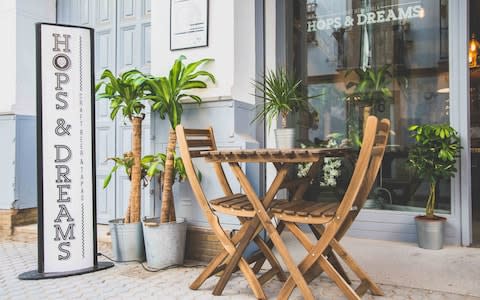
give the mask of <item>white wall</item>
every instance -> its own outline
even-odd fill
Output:
[[[249,94],[254,92],[249,82],[255,77],[255,27],[254,1],[216,0],[209,0],[209,42],[207,47],[170,51],[170,1],[152,1],[152,53],[152,64],[151,73],[157,75],[167,75],[174,60],[182,54],[186,56],[189,62],[208,57],[216,60],[205,68],[214,74],[217,80],[216,85],[208,89],[197,92],[205,101],[211,100],[232,99],[254,104],[254,98]]]
[[[15,42],[16,32],[15,16],[16,0],[0,0],[0,28],[2,28],[2,44],[0,48],[0,64],[2,67],[2,72],[0,72],[0,89],[2,93],[0,100],[0,113],[10,113],[14,111],[12,107],[15,102],[16,55],[16,46]]]
[[[0,64],[2,67],[2,72],[0,72],[0,90],[2,90],[2,97],[0,101],[0,113],[12,113],[24,115],[35,115],[36,92],[35,63],[35,28],[34,24],[37,22],[55,22],[56,12],[56,0],[0,0],[0,28],[3,28],[2,33],[2,45],[0,49]]]
[[[255,37],[256,32],[255,23],[255,1],[234,1],[234,54],[234,83],[232,89],[232,96],[235,99],[253,104],[256,102],[253,95],[255,91],[251,82],[255,79],[256,64]]]
[[[14,189],[15,185],[15,116],[10,116],[0,115],[0,136],[2,139],[2,146],[0,150],[1,157],[0,162],[0,210],[5,209],[10,209],[15,199],[15,193]]]
[[[56,19],[56,0],[18,0],[16,10],[16,34],[17,38],[16,43],[16,97],[13,110],[16,114],[25,115],[36,115],[36,76],[35,25],[36,22],[49,22],[54,23]]]

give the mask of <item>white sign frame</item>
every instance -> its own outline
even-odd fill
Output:
[[[38,204],[38,270],[20,274],[19,279],[35,279],[54,278],[81,274],[95,271],[113,266],[112,263],[97,263],[95,159],[95,135],[94,48],[94,32],[92,28],[44,23],[36,23],[37,51],[37,174]]]
[[[170,51],[185,49],[203,47],[208,46],[209,7],[209,0],[170,0]]]

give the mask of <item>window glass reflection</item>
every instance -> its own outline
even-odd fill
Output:
[[[367,207],[379,209],[422,211],[428,192],[428,185],[417,178],[406,166],[405,162],[411,142],[407,128],[413,124],[449,122],[448,65],[448,0],[352,0],[348,1],[330,0],[310,1],[293,1],[292,8],[287,14],[287,25],[290,17],[293,29],[290,41],[294,50],[291,57],[297,77],[304,78],[308,95],[321,95],[310,101],[314,110],[308,115],[296,116],[295,121],[303,147],[325,146],[328,142],[339,144],[348,142],[355,146],[361,142],[363,122],[369,114],[391,119],[392,130],[380,175],[367,203]],[[336,184],[325,187],[319,184],[332,174],[324,170],[319,175],[317,190],[308,192],[312,198],[324,198],[326,192],[331,197],[341,197],[344,184],[348,183],[349,162],[343,162],[336,177]],[[450,212],[450,181],[443,181],[438,186],[438,213]]]

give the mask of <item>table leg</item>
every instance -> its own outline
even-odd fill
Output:
[[[237,247],[235,252],[224,271],[213,292],[214,295],[221,295],[226,285],[245,250],[249,242],[255,237],[254,234],[257,230],[257,228],[261,223],[257,215],[249,223],[243,226],[248,226],[247,231]],[[268,207],[279,189],[288,172],[288,168],[284,166],[278,171],[276,176],[264,199],[264,204]],[[237,178],[242,186],[242,181],[246,181],[251,188],[251,186],[238,163],[229,163]],[[245,193],[249,199],[253,198],[258,199],[253,188],[252,188],[247,191],[244,186]]]
[[[253,267],[253,269],[254,273],[258,273],[261,268],[263,265],[266,259],[266,257],[263,257],[257,261]],[[276,227],[278,233],[281,234],[283,231],[285,227],[285,223],[284,222],[280,222]],[[273,247],[273,244],[271,240],[269,239],[266,243],[267,247],[270,249],[274,248]],[[285,281],[287,279],[283,276],[280,278],[279,276],[279,280],[281,281]]]
[[[228,257],[228,251],[224,249],[213,259],[209,263],[207,266],[195,280],[190,286],[191,289],[195,290],[199,288],[208,278],[225,269],[225,264],[221,265],[223,261]],[[245,234],[247,226],[243,226],[232,238],[231,240],[234,245],[237,245],[242,238]],[[244,221],[242,218],[242,224],[249,221]]]
[[[291,198],[291,201],[302,200],[304,195],[308,188],[310,184],[310,182],[303,182],[296,188]],[[311,178],[312,181],[315,177],[319,169],[323,164],[323,159],[320,159],[320,160],[312,164],[306,176],[310,178]]]
[[[302,274],[296,265],[277,231],[275,227],[271,222],[270,217],[264,208],[269,206],[274,195],[269,199],[265,197],[263,205],[250,183],[238,164],[231,164],[232,170],[236,176],[257,213],[255,220],[259,220],[269,235],[271,240],[287,266],[295,283],[299,288],[302,294],[305,299],[315,299]],[[284,164],[278,173],[269,191],[273,188],[275,188],[275,195],[278,190],[286,175],[288,169],[288,165]],[[278,183],[278,187],[274,186],[275,182],[279,176],[283,177]]]

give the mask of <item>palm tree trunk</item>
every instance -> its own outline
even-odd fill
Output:
[[[129,217],[125,218],[125,223],[133,223],[140,222],[141,208],[141,136],[142,132],[141,127],[143,118],[137,117],[133,117],[132,120],[132,143],[133,163],[131,175],[131,186],[129,202],[129,211],[128,213]]]
[[[175,216],[171,217],[171,209],[173,206],[173,198],[172,187],[174,179],[173,177],[174,165],[174,157],[176,142],[176,134],[174,129],[170,129],[168,142],[164,174],[162,197],[161,222],[162,223],[170,222],[175,220]]]
[[[172,191],[170,193],[171,200],[171,204],[169,216],[169,221],[171,222],[175,222],[176,220],[175,206],[174,203],[173,188]]]
[[[288,113],[283,113],[282,111],[281,116],[281,128],[287,128],[287,119]]]

